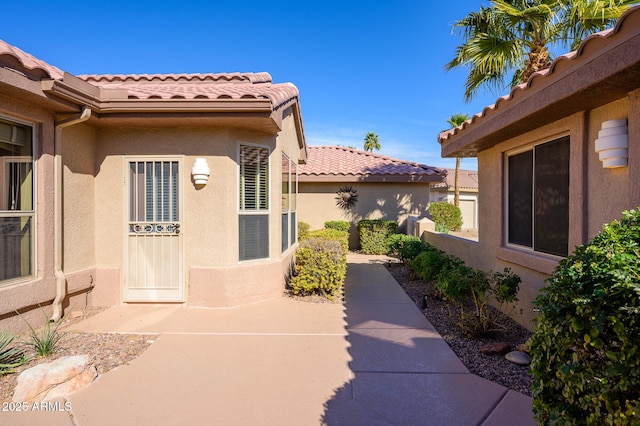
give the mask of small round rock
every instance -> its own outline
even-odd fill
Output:
[[[506,359],[511,362],[518,365],[529,365],[531,361],[530,356],[527,354],[523,352],[519,351],[514,351],[507,353],[505,356]]]

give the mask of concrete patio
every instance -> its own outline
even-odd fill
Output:
[[[0,423],[13,425],[46,423],[50,425],[176,425],[193,424],[258,425],[515,425],[534,424],[530,398],[474,375],[468,371],[386,270],[381,257],[350,254],[344,304],[312,304],[283,298],[231,309],[199,309],[164,306],[123,306],[111,308],[74,326],[78,331],[160,334],[149,349],[138,358],[99,377],[94,383],[70,396],[71,412],[0,413]]]

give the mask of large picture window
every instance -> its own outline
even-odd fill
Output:
[[[296,163],[283,153],[281,156],[282,180],[282,204],[281,209],[282,213],[281,230],[281,244],[282,252],[284,252],[296,242],[296,233],[297,229],[296,222],[297,183],[297,167]]]
[[[268,258],[269,254],[269,148],[246,145],[240,145],[239,155],[239,261]]]
[[[508,218],[507,233],[507,243],[530,248],[535,251],[560,256],[568,256],[569,210],[569,136],[535,146],[529,150],[508,156],[507,161],[508,198],[507,213]]]
[[[33,152],[32,127],[0,119],[0,282],[30,276],[33,272],[33,237],[34,215],[33,180]]]

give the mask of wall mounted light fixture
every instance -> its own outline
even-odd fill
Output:
[[[613,120],[603,121],[601,130],[598,133],[598,137],[595,141],[595,151],[599,154],[599,158],[603,163],[603,168],[614,168],[628,166],[628,130],[627,119],[617,119]]]
[[[196,186],[201,185],[203,186],[207,184],[209,177],[210,173],[210,169],[207,162],[207,158],[196,158],[193,166],[191,171],[193,180]]]

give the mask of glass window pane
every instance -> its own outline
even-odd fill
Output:
[[[286,155],[282,154],[281,156],[282,186],[282,210],[284,211],[289,209],[289,190],[290,192],[289,183],[289,160]]]
[[[533,200],[532,196],[533,186],[533,151],[528,151],[520,154],[510,156],[508,159],[508,241],[509,243],[532,247],[532,204]]]
[[[569,136],[558,140],[540,145],[535,148],[535,203],[534,226],[534,250],[560,256],[568,256],[569,202]]]
[[[4,217],[0,218],[0,280],[5,280],[32,275],[32,218],[28,217]]]
[[[289,228],[288,219],[289,221],[289,216],[287,212],[283,212],[281,216],[282,216],[281,225],[281,248],[282,252],[286,251],[288,249],[289,245],[289,240],[288,236]]]
[[[239,206],[241,210],[268,210],[268,149],[241,145],[240,148],[240,174],[239,178],[240,194]]]
[[[268,243],[269,239],[268,226],[268,221],[269,215],[239,215],[239,244],[240,248],[239,259],[242,261],[247,260],[267,258],[269,257]]]

